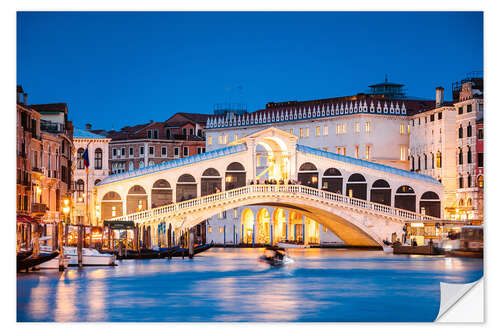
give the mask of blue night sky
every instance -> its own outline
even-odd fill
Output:
[[[92,122],[93,128],[118,129],[124,126],[167,119],[176,112],[212,113],[214,104],[229,102],[246,103],[250,112],[264,107],[267,102],[316,99],[350,95],[365,91],[368,85],[382,81],[387,72],[390,81],[406,84],[408,95],[434,99],[436,86],[445,86],[446,99],[451,99],[451,84],[465,77],[468,72],[483,69],[483,14],[479,12],[390,13],[380,12],[351,13],[347,12],[237,13],[231,12],[185,13],[145,12],[141,13],[83,12],[19,12],[17,19],[17,81],[29,95],[29,103],[67,102],[69,106],[70,118],[78,128]]]

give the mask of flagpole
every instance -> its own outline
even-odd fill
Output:
[[[89,157],[89,162],[87,167],[86,168],[86,201],[85,199],[86,207],[86,212],[87,222],[90,226],[90,221],[88,207],[89,196],[88,189],[89,186],[88,185],[89,177],[88,173],[90,165],[90,159]],[[88,148],[90,144],[90,141],[87,145],[87,155],[88,153]]]

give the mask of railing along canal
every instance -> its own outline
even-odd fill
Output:
[[[319,198],[369,210],[397,216],[406,219],[419,220],[427,220],[432,219],[432,217],[401,209],[343,195],[329,192],[301,185],[250,185],[238,188],[201,197],[177,203],[166,205],[149,210],[122,216],[111,219],[117,221],[137,221],[157,217],[171,213],[178,212],[183,210],[229,199],[237,198],[243,196],[255,193],[260,193],[271,194],[276,193],[299,194],[304,194],[312,197]]]

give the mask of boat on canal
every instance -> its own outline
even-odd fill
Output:
[[[55,251],[48,253],[44,253],[40,252],[40,254],[36,256],[31,255],[25,258],[18,259],[17,262],[17,269],[18,273],[20,271],[27,270],[34,267],[38,266],[55,258],[59,255],[59,251]]]
[[[276,243],[276,246],[282,248],[308,248],[311,246],[307,245],[293,242],[281,241]]]
[[[290,264],[294,262],[294,260],[288,256],[285,249],[277,247],[268,247],[263,255],[259,257],[259,262],[263,262],[275,267]]]
[[[187,248],[178,248],[173,252],[172,257],[184,257],[189,256],[189,249]],[[198,254],[207,250],[213,247],[213,243],[209,243],[211,244],[207,244],[196,246],[194,247],[193,252],[194,255]]]
[[[115,264],[116,256],[111,254],[102,253],[95,249],[87,248],[82,248],[82,264],[85,266],[114,266]],[[69,258],[68,266],[78,266],[78,252],[77,247],[64,246],[64,255]],[[45,253],[50,252],[51,248],[47,246],[40,246],[40,252]]]
[[[483,258],[484,245],[483,234],[483,226],[476,226],[472,225],[466,226],[460,225],[452,226],[448,226],[449,230],[447,235],[436,245],[436,250],[441,254],[451,257]]]

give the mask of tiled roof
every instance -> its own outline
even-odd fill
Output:
[[[99,186],[119,181],[136,177],[155,173],[179,167],[213,159],[238,153],[247,150],[246,144],[239,144],[241,145],[230,146],[208,152],[187,157],[174,160],[135,170],[117,174],[111,175],[103,179],[98,185]]]
[[[49,104],[33,104],[28,107],[35,109],[39,112],[66,112],[67,108],[67,104],[65,103],[51,103]]]
[[[106,137],[78,128],[74,128],[73,134],[73,138],[76,139],[106,139]]]
[[[335,160],[346,163],[353,164],[372,169],[378,170],[384,172],[393,174],[404,177],[411,178],[417,180],[424,181],[436,184],[441,184],[439,181],[429,176],[401,169],[396,168],[381,164],[351,157],[337,154],[306,146],[297,144],[297,151],[327,158]]]

